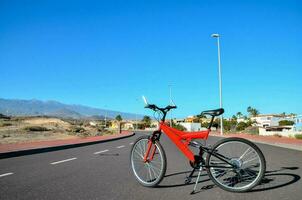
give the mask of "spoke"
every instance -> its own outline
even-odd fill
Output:
[[[144,153],[146,153],[146,141],[143,145]],[[147,143],[148,145],[148,140]]]
[[[239,160],[241,160],[246,154],[247,156],[247,154],[250,149],[250,147],[240,156]]]
[[[258,157],[258,156],[255,157],[249,160],[243,162],[242,164],[245,164],[252,161],[259,158]]]
[[[149,164],[150,167],[156,170],[161,171],[161,168],[150,165]]]
[[[246,175],[253,178],[254,178],[258,175],[257,174],[249,170],[243,171],[248,174]]]
[[[160,172],[160,170],[158,174],[156,173],[154,168],[150,165],[151,167],[150,168],[153,173],[155,177],[156,180],[159,176]]]
[[[157,163],[161,164],[163,162],[159,161],[155,161],[153,160],[149,162],[153,163]]]
[[[214,165],[217,164],[224,164],[226,163],[219,160],[215,161],[211,161],[211,163],[209,163]]]
[[[162,162],[154,163],[155,162],[150,162],[150,165],[154,167],[154,168],[161,169],[162,165]]]
[[[144,165],[141,165],[135,169],[138,169],[136,171],[137,173],[141,171],[143,168],[144,170]]]
[[[214,171],[214,174],[216,178],[221,177],[219,176],[224,175],[227,173],[224,171],[218,171],[220,172]]]
[[[142,156],[144,154],[141,146],[141,143],[142,142],[138,143],[137,147],[138,153]]]
[[[144,159],[143,155],[135,149],[134,150],[137,154],[139,156],[143,159]]]
[[[144,155],[145,151],[144,148],[144,144],[143,140],[140,144],[140,147],[142,155]]]
[[[150,183],[152,181],[152,177],[150,168],[151,167],[147,166],[148,168],[148,170],[150,178]]]
[[[222,174],[222,176],[225,175],[233,169],[228,169],[224,170],[220,169],[216,170],[214,168],[214,172],[213,172],[215,176],[215,178],[221,177]]]

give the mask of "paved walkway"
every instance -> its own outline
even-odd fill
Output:
[[[301,139],[289,138],[285,137],[269,136],[251,135],[249,134],[240,133],[236,134],[226,134],[221,137],[239,137],[247,139],[255,142],[268,144],[281,147],[293,149],[302,151],[302,141]],[[220,133],[216,132],[211,132],[210,135],[217,136],[221,136]]]
[[[76,144],[90,143],[92,142],[103,141],[121,138],[121,137],[125,137],[129,136],[133,134],[132,132],[125,131],[120,134],[112,135],[100,136],[96,136],[84,138],[68,139],[60,140],[44,141],[30,142],[26,143],[6,144],[0,144],[0,153],[4,153],[17,151],[35,149],[45,148],[52,147],[69,145]]]

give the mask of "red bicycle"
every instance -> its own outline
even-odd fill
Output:
[[[144,99],[146,104],[145,108],[148,108],[159,114],[158,120],[159,122],[159,129],[155,131],[149,136],[143,136],[137,139],[134,143],[131,150],[130,157],[131,167],[135,177],[142,186],[153,187],[160,183],[164,177],[166,170],[167,164],[165,151],[160,143],[160,138],[163,131],[188,159],[190,164],[193,169],[189,176],[186,178],[185,183],[190,183],[195,171],[198,170],[198,175],[195,182],[193,193],[195,192],[202,170],[206,170],[211,180],[218,186],[226,191],[235,192],[245,192],[250,190],[261,182],[265,172],[266,164],[263,154],[259,148],[253,143],[245,139],[239,138],[226,138],[219,141],[212,147],[207,146],[198,141],[197,139],[207,140],[209,134],[215,117],[224,113],[224,109],[220,109],[204,111],[200,114],[211,116],[211,120],[207,130],[195,132],[186,132],[180,131],[169,126],[165,122],[165,118],[168,112],[172,109],[177,109],[175,105],[170,105],[164,108],[160,108],[153,104],[148,104],[145,98]],[[190,146],[200,149],[196,156],[189,147]]]

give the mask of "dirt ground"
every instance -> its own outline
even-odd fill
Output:
[[[54,140],[71,139],[83,137],[101,135],[106,134],[110,134],[110,132],[102,132],[98,126],[92,126],[87,122],[83,123],[83,121],[71,120],[63,120],[58,118],[48,117],[15,117],[8,119],[0,119],[0,144],[8,144],[29,142]]]

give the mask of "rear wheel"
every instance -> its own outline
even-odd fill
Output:
[[[166,170],[166,156],[164,151],[159,141],[155,141],[155,142],[152,146],[150,153],[150,155],[152,151],[155,147],[155,152],[152,160],[144,161],[144,157],[148,148],[148,143],[150,140],[148,136],[143,136],[139,138],[138,138],[134,144],[133,145],[131,150],[130,157],[131,167],[135,177],[138,181],[141,184],[148,187],[153,187],[159,184],[163,178],[165,174]]]
[[[220,141],[214,145],[213,150],[213,154],[208,154],[206,161],[207,166],[210,166],[207,169],[209,176],[216,185],[225,190],[233,192],[245,192],[250,190],[254,187],[260,183],[264,175],[266,167],[266,163],[263,154],[259,148],[253,143],[247,140],[240,138],[227,138]],[[228,161],[228,163],[214,156],[216,154]]]

